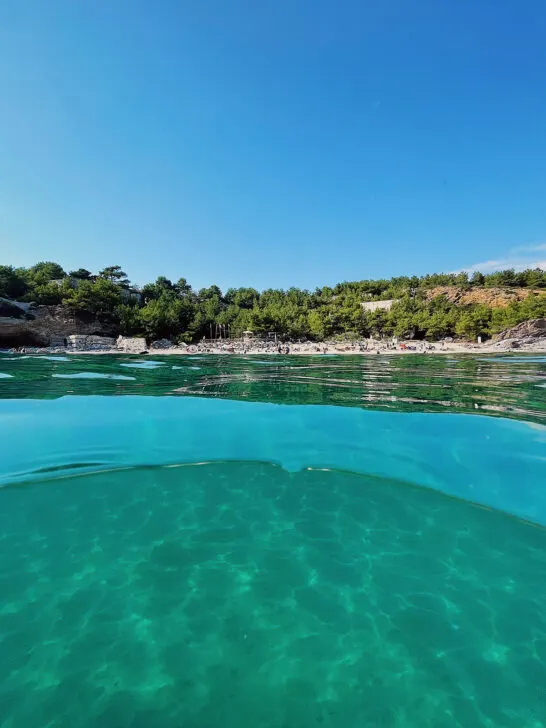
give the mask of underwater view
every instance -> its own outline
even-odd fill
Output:
[[[546,356],[269,356],[48,356],[0,354],[0,723],[3,728],[231,728],[546,728]]]

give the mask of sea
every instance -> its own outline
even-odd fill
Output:
[[[0,353],[0,726],[10,728],[546,728],[546,356],[169,356],[23,355]]]

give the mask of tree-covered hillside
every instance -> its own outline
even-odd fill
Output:
[[[488,336],[525,320],[546,316],[546,272],[539,269],[521,271],[507,270],[484,275],[480,273],[434,274],[425,276],[346,282],[309,291],[292,288],[287,290],[269,289],[260,292],[252,288],[231,288],[223,292],[215,285],[195,291],[183,277],[175,282],[162,276],[138,290],[134,289],[121,267],[111,266],[95,274],[85,269],[67,272],[56,262],[40,262],[30,268],[17,268],[7,265],[0,266],[0,297],[49,305],[62,304],[82,315],[91,315],[106,323],[114,324],[120,333],[127,335],[145,335],[148,339],[167,338],[189,342],[214,335],[221,330],[235,336],[246,330],[262,333],[273,331],[285,337],[321,340],[336,337],[391,336],[438,339],[449,335],[469,339],[479,335]],[[438,286],[457,286],[461,291],[497,288],[527,289],[525,295],[503,307],[492,307],[480,302],[463,305],[454,303],[445,295],[431,295]],[[362,303],[380,300],[394,300],[391,310],[364,311]]]

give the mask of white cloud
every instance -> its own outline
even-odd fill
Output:
[[[480,272],[487,273],[495,271],[510,266],[503,266],[504,261],[500,260],[491,260],[480,263],[476,263],[469,266],[463,267],[459,272],[465,271],[469,273],[476,272]]]
[[[546,270],[546,260],[536,254],[546,251],[546,243],[542,243],[532,245],[513,247],[506,256],[502,258],[475,263],[464,267],[460,270],[470,273],[476,272],[489,273],[500,270],[513,269],[518,272],[527,269],[540,268]]]
[[[546,251],[546,243],[541,243],[539,244],[530,245],[524,246],[520,246],[513,248],[511,252],[515,253],[536,252],[542,251]]]

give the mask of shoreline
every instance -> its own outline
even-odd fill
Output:
[[[63,355],[76,356],[80,355],[185,356],[266,356],[274,358],[278,356],[367,356],[456,355],[546,354],[546,341],[533,342],[526,345],[510,346],[510,341],[478,344],[466,343],[428,344],[424,347],[422,342],[402,342],[395,347],[376,342],[373,346],[367,349],[358,348],[351,345],[327,344],[320,345],[312,344],[288,344],[288,352],[284,346],[282,351],[252,346],[245,347],[229,345],[216,346],[199,344],[186,347],[175,347],[160,349],[148,349],[144,351],[129,351],[121,349],[100,349],[78,350],[45,347],[41,348],[25,347],[22,351],[6,350],[0,353],[15,355]]]

